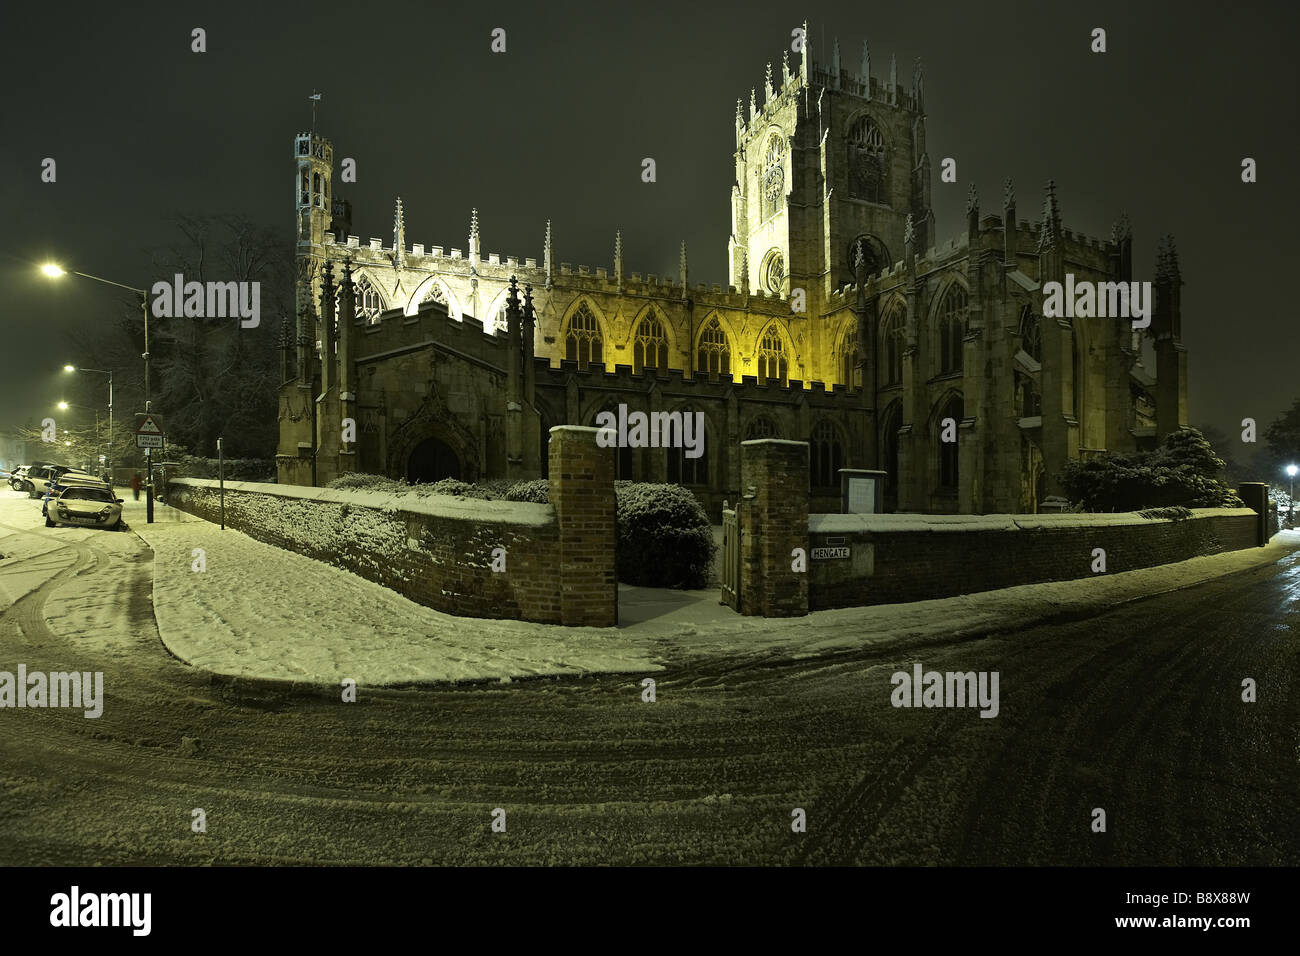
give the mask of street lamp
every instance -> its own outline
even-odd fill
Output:
[[[51,278],[58,278],[70,273],[132,292],[140,296],[142,309],[144,337],[144,350],[142,357],[144,364],[144,387],[145,413],[151,412],[149,332],[149,321],[148,294],[146,290],[122,284],[93,275],[73,270],[66,270],[54,263],[46,263],[40,267],[43,274]],[[146,521],[151,524],[154,519],[154,505],[151,450],[146,449],[148,465],[146,485]],[[112,404],[111,396],[112,380],[109,371],[110,379],[110,417]],[[110,451],[111,447],[112,424],[110,419]],[[65,365],[65,370],[73,367]],[[85,369],[83,371],[99,371]]]
[[[99,409],[96,407],[82,405],[65,401],[59,401],[56,406],[61,410],[67,410],[71,408],[75,408],[92,411],[95,416],[95,421],[96,435],[95,442],[97,447],[101,446]],[[102,463],[106,461],[106,456],[100,453],[98,457]],[[111,423],[110,425],[110,443],[111,441]]]
[[[108,446],[109,458],[105,463],[111,479],[111,458],[113,435],[113,371],[78,367],[67,363],[64,367],[64,372],[82,372],[108,375]],[[61,402],[60,407],[64,407]]]
[[[1300,470],[1295,464],[1290,464],[1285,468],[1290,480],[1288,511],[1288,527],[1292,526],[1294,517],[1294,501],[1293,497],[1295,477]]]

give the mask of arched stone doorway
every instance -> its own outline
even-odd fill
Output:
[[[407,481],[411,483],[431,483],[446,478],[461,479],[462,471],[460,459],[450,446],[438,438],[429,437],[418,443],[411,451],[407,464]]]

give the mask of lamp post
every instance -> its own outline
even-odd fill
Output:
[[[135,293],[140,296],[143,320],[144,340],[144,350],[142,357],[144,364],[144,387],[145,413],[151,412],[149,333],[149,322],[148,294],[146,290],[119,283],[97,276],[73,270],[65,270],[56,264],[48,263],[41,267],[42,273],[48,277],[55,278],[70,274],[93,280]],[[154,502],[152,472],[152,457],[150,449],[146,449],[148,461],[146,487],[146,523],[154,523]]]
[[[75,408],[92,411],[95,416],[96,428],[96,437],[95,441],[97,458],[105,458],[100,452],[102,450],[101,441],[99,409],[97,407],[81,405],[76,403],[70,403],[66,401],[60,401],[56,406],[61,410],[67,410],[71,408]]]
[[[79,367],[69,364],[64,366],[64,372],[82,372],[102,374],[107,374],[109,387],[108,398],[108,429],[107,456],[104,464],[109,473],[111,481],[113,429],[113,371]]]
[[[1294,516],[1294,501],[1293,497],[1295,476],[1300,469],[1294,463],[1285,467],[1290,480],[1288,508],[1288,519],[1287,523],[1288,527],[1292,527]]]

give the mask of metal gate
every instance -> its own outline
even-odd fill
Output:
[[[736,511],[724,509],[722,515],[723,538],[721,570],[721,603],[727,605],[740,612],[740,533]]]

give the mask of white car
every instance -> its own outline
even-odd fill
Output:
[[[95,476],[67,466],[42,466],[32,468],[25,474],[25,487],[30,498],[42,498],[49,492],[51,483],[58,480],[64,476],[89,481],[100,481]]]
[[[59,524],[82,526],[105,527],[112,531],[121,529],[122,499],[114,497],[114,493],[105,487],[96,487],[88,484],[66,487],[58,497],[50,501],[45,520],[46,527],[54,527]]]

